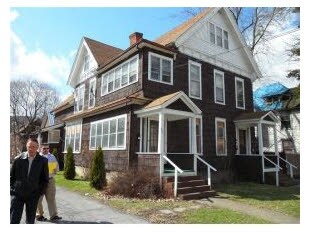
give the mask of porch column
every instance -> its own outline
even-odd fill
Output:
[[[144,118],[140,117],[140,129],[139,144],[139,152],[142,152],[143,151],[142,147],[143,137],[144,139],[143,130],[143,119]]]
[[[279,186],[279,174],[280,160],[278,150],[277,136],[276,127],[275,125],[273,126],[274,138],[275,154],[277,157],[277,165],[278,165],[276,173],[276,186]]]
[[[236,138],[236,147],[237,149],[236,154],[240,154],[240,150],[239,145],[240,147],[239,142],[239,128],[236,124],[235,128]]]
[[[164,113],[160,112],[159,115],[158,133],[158,151],[160,158],[160,185],[162,182],[162,176],[164,171],[163,170],[163,161],[164,146],[165,130],[165,118]]]
[[[259,154],[262,158],[262,182],[265,183],[265,179],[264,168],[265,170],[264,161],[263,144],[262,126],[262,125],[261,121],[259,121],[258,124],[258,131],[257,129],[258,134]]]
[[[196,139],[197,137],[196,132],[197,134],[196,129],[196,118],[194,117],[192,118],[190,118],[191,126],[191,140],[192,138],[191,143],[192,147],[191,148],[191,153],[196,154],[197,154],[197,139]],[[193,167],[194,165],[194,171],[197,175],[197,159],[194,155],[193,157],[194,161]]]

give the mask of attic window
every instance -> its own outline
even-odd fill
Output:
[[[89,67],[90,57],[88,54],[84,56],[84,60],[83,71],[85,72],[89,70]]]
[[[281,129],[290,129],[291,127],[290,116],[288,115],[284,115],[282,116],[281,117]]]
[[[229,44],[228,40],[229,36],[227,31],[224,30],[220,27],[216,26],[212,23],[209,23],[210,27],[210,35],[209,33],[210,38],[210,42],[213,44],[215,44],[220,47],[227,49],[229,49]]]

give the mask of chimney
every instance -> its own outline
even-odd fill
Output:
[[[136,32],[132,33],[129,37],[130,41],[130,46],[138,42],[139,41],[143,38],[143,34],[138,32]]]

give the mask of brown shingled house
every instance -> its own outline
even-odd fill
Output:
[[[255,154],[251,144],[256,140],[253,128],[257,127],[258,131],[263,123],[274,124],[278,119],[271,113],[254,119],[250,117],[237,118],[240,114],[253,113],[252,82],[261,75],[252,55],[248,49],[229,10],[225,8],[208,8],[207,10],[153,41],[144,38],[142,33],[134,33],[129,37],[130,43],[126,51],[83,37],[67,83],[75,89],[72,103],[55,108],[55,119],[59,118],[65,127],[62,149],[65,154],[67,146],[71,145],[75,154],[76,165],[81,165],[82,159],[92,154],[99,145],[104,149],[106,169],[116,171],[123,171],[137,164],[139,169],[144,169],[154,172],[164,184],[170,181],[166,178],[177,175],[180,182],[185,175],[189,179],[205,179],[203,187],[197,195],[190,192],[181,194],[180,189],[174,190],[174,194],[187,198],[197,198],[207,195],[210,188],[212,170],[212,182],[219,182],[241,176],[235,166],[235,157],[240,157],[238,161],[251,156],[241,156]],[[279,172],[276,162],[273,168],[265,168],[264,162],[266,158],[260,148],[255,156],[256,179],[264,183],[264,172]],[[247,169],[239,165],[240,170]]]

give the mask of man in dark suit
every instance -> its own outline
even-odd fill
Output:
[[[49,179],[48,166],[48,160],[38,154],[38,140],[31,138],[27,140],[26,148],[27,146],[27,151],[22,153],[15,158],[12,165],[10,173],[10,192],[11,196],[10,219],[10,224],[16,224],[20,223],[23,211],[24,205],[26,205],[26,224],[34,224],[37,206],[39,198],[45,191],[47,187]]]

